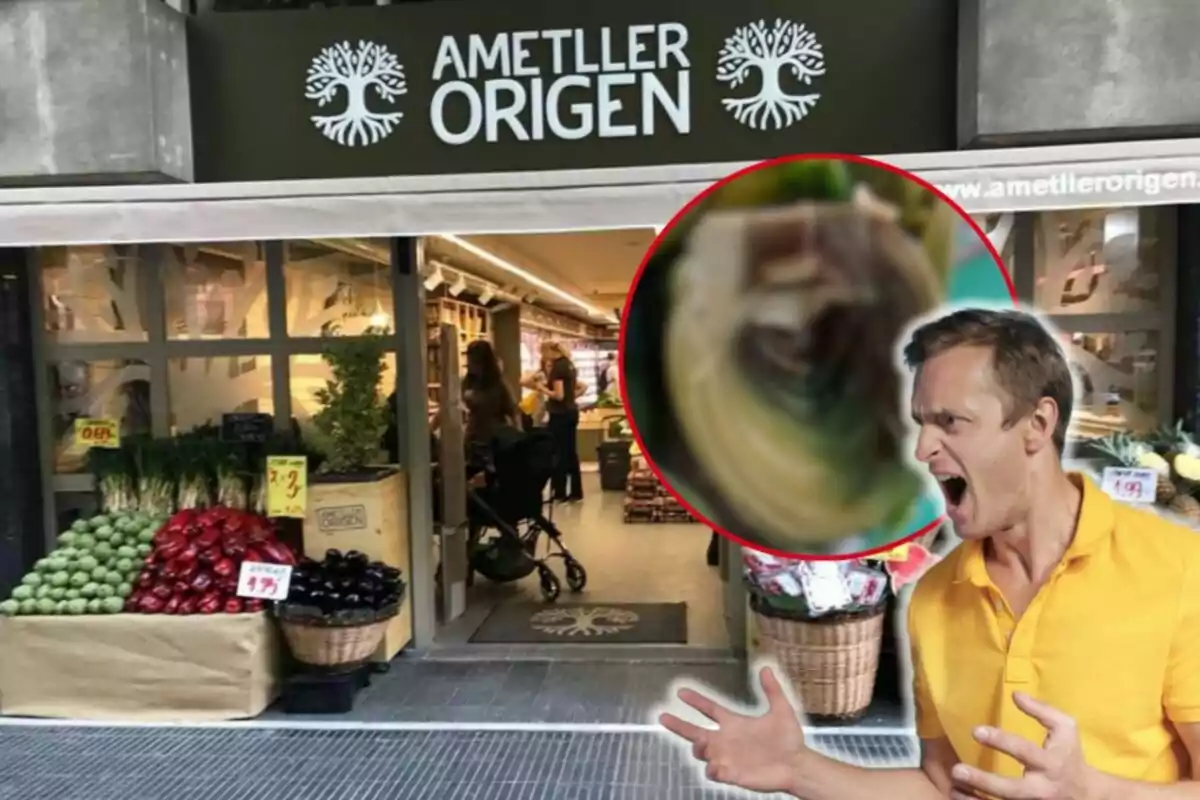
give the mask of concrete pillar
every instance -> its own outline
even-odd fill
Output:
[[[963,0],[960,13],[959,144],[963,147],[982,144],[1004,146],[1156,136],[1184,137],[1200,135],[1200,60],[1195,58],[1196,31],[1200,29],[1200,2],[1186,0]]]
[[[39,447],[35,369],[43,367],[34,363],[30,309],[30,282],[33,277],[27,251],[0,248],[0,496],[5,499],[0,505],[0,597],[6,598],[22,576],[45,551],[42,478],[37,455]]]
[[[3,185],[192,181],[193,165],[185,17],[160,0],[6,0],[0,6],[0,180]]]
[[[506,308],[493,312],[491,317],[493,346],[496,353],[503,363],[503,372],[505,380],[519,400],[521,394],[520,383],[522,366],[520,346],[521,342],[520,309],[519,305],[513,304]]]

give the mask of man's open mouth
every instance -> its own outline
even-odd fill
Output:
[[[938,476],[938,480],[948,504],[951,508],[956,507],[961,503],[965,495],[967,488],[967,481],[960,476]]]

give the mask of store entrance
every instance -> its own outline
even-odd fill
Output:
[[[721,574],[733,572],[710,530],[697,522],[659,484],[635,445],[622,404],[618,352],[620,314],[643,256],[656,236],[653,228],[566,233],[438,236],[423,241],[422,271],[426,294],[429,400],[439,478],[434,489],[443,524],[438,559],[438,646],[674,645],[728,652],[733,645],[725,610],[726,584]],[[507,511],[522,476],[511,476],[512,464],[494,465],[502,492],[490,488],[486,477],[460,482],[458,469],[474,475],[471,413],[481,413],[472,401],[489,352],[494,355],[505,388],[519,404],[523,420],[557,457],[570,460],[572,448],[580,463],[579,485],[568,476],[559,502],[552,501],[553,481],[536,486],[548,502],[532,510],[533,519]],[[577,389],[573,410],[545,396],[537,386],[552,386],[567,362],[573,368]],[[515,459],[517,471],[537,471],[537,454]],[[528,544],[523,553],[515,537]]]

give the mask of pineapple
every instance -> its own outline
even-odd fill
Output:
[[[1200,448],[1191,434],[1184,430],[1182,419],[1172,427],[1165,427],[1158,432],[1158,439],[1165,453],[1175,479],[1184,484],[1190,489],[1200,485]]]
[[[1151,445],[1137,440],[1127,433],[1114,433],[1095,442],[1095,449],[1111,461],[1110,466],[1153,470],[1157,475],[1156,502],[1160,504],[1168,504],[1176,498],[1178,492],[1172,478],[1172,469],[1170,463],[1155,451]]]
[[[1178,493],[1167,505],[1168,510],[1182,517],[1194,527],[1200,526],[1200,501],[1192,495],[1184,493]]]

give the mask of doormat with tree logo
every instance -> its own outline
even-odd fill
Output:
[[[493,611],[471,638],[474,643],[520,644],[687,644],[687,607],[685,603],[611,603],[573,604],[503,603]]]

